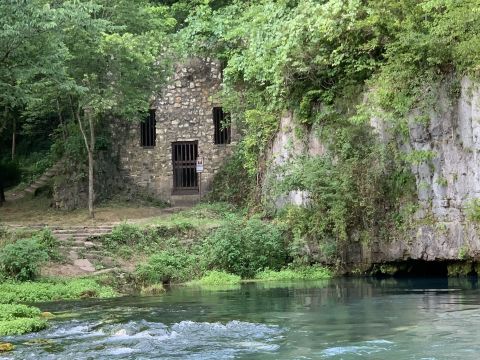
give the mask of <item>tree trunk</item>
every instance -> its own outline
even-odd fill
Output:
[[[4,192],[3,183],[2,179],[0,177],[0,208],[6,200],[5,201],[5,196]]]
[[[89,111],[85,110],[84,113],[88,117],[90,136],[90,145],[85,131],[80,113],[80,109],[81,108],[77,107],[73,114],[77,119],[80,130],[84,140],[88,155],[88,193],[88,204],[89,214],[92,219],[94,218],[94,154],[95,134],[94,129],[94,125],[93,120]],[[73,103],[70,98],[70,102],[73,110]]]
[[[94,199],[94,163],[93,152],[89,150],[88,155],[88,203],[89,215],[93,220],[94,216],[94,205],[93,207]]]
[[[67,132],[66,125],[63,120],[63,118],[60,106],[58,99],[56,101],[57,108],[57,112],[61,129],[62,129],[62,132],[64,144],[66,143],[67,136]]]
[[[3,120],[4,121],[0,122],[0,135],[2,134],[3,130],[7,127],[8,113],[8,108],[9,107],[5,106],[3,114]]]
[[[88,153],[89,167],[89,185],[88,204],[90,217],[94,219],[94,206],[93,208],[94,200],[94,163],[95,137],[94,126],[91,114],[88,114],[89,123],[90,131],[90,148]]]
[[[16,147],[16,118],[14,115],[12,122],[13,120],[12,131],[12,138],[11,155],[11,159],[13,160],[15,159]]]

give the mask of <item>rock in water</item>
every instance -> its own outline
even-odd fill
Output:
[[[13,344],[9,343],[0,343],[0,353],[3,352],[8,352],[14,350],[15,346]]]

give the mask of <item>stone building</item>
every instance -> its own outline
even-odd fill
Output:
[[[224,113],[216,97],[221,83],[221,68],[219,62],[208,59],[193,59],[176,67],[174,74],[163,92],[155,97],[147,119],[140,124],[130,126],[124,143],[119,148],[119,166],[122,177],[156,197],[174,204],[186,202],[195,202],[210,189],[212,178],[230,154],[238,134],[230,123],[229,115]],[[203,172],[199,173],[197,167],[203,161]]]

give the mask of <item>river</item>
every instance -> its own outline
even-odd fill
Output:
[[[246,284],[225,289],[173,288],[164,295],[155,297],[140,296],[101,300],[89,300],[39,304],[41,309],[58,314],[48,329],[39,333],[1,339],[16,344],[15,352],[0,355],[0,359],[204,359],[396,359],[462,359],[480,359],[480,292],[475,281],[466,279],[374,279],[342,278],[327,281],[283,284],[277,283]]]

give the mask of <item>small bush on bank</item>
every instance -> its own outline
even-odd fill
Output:
[[[137,244],[143,243],[145,240],[145,230],[135,225],[125,223],[117,226],[113,228],[112,233],[104,237],[104,243],[107,247],[112,248],[116,247],[120,245],[126,245],[131,246]]]
[[[4,248],[0,250],[0,269],[4,276],[8,278],[21,281],[32,280],[38,275],[41,264],[47,261],[49,257],[43,246],[34,237],[29,239],[23,239],[11,244],[7,244]]]
[[[182,249],[171,249],[169,250],[164,250],[151,256],[146,263],[138,265],[135,272],[136,277],[140,283],[146,284],[159,283],[182,282],[187,280],[193,277],[195,273],[194,266],[197,263],[195,255],[188,254]]]
[[[50,260],[58,261],[61,257],[59,251],[59,242],[52,232],[48,227],[35,234],[34,237],[47,253]]]
[[[256,274],[255,279],[265,281],[293,281],[306,280],[304,281],[313,280],[321,280],[328,279],[332,277],[331,271],[327,268],[319,266],[312,266],[310,267],[292,268],[288,268],[277,271],[267,269],[263,271]]]
[[[264,222],[259,219],[255,218],[245,221],[239,218],[232,218],[232,220],[218,229],[217,231],[207,238],[204,244],[204,251],[207,257],[206,262],[210,268],[220,269],[240,276],[244,278],[253,278],[257,272],[267,268],[278,270],[286,264],[286,251],[282,233],[278,227],[273,224]]]
[[[214,271],[209,271],[201,278],[197,281],[191,282],[196,284],[212,286],[219,285],[230,285],[239,284],[241,281],[241,277],[237,275],[232,274],[222,271],[212,270]]]

